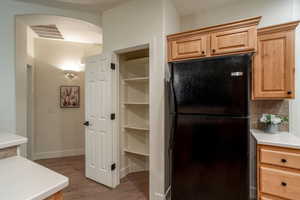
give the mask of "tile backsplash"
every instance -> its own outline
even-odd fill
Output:
[[[251,124],[251,128],[257,128],[262,129],[264,125],[259,122],[259,119],[263,113],[274,114],[276,114],[284,116],[289,116],[289,101],[287,100],[263,100],[259,101],[251,101],[250,104]],[[280,130],[283,131],[287,131],[289,130],[288,123],[284,123],[284,124],[280,126]]]

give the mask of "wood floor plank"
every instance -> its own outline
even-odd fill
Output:
[[[148,200],[149,194],[149,172],[141,172],[130,174],[126,177],[121,180],[121,184],[115,189],[111,189],[95,182],[85,177],[85,168],[84,156],[76,156],[72,157],[59,158],[40,160],[34,161],[52,170],[62,174],[70,178],[70,185],[63,191],[64,195],[64,200]]]

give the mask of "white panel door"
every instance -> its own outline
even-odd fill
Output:
[[[113,178],[114,178],[116,170],[112,170],[111,167],[114,162],[113,149],[113,122],[111,119],[111,114],[113,111],[113,77],[113,72],[110,66],[110,57],[103,55],[99,56],[94,56],[86,59],[86,73],[85,77],[86,101],[86,134],[85,132],[86,140],[86,177],[94,180],[109,187],[115,187]]]

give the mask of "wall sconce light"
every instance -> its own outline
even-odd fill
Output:
[[[77,73],[74,71],[68,70],[64,70],[65,77],[70,80],[72,80],[78,77]]]

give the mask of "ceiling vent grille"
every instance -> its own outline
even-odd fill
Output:
[[[36,26],[31,26],[32,30],[40,37],[42,38],[55,39],[59,39],[63,40],[64,39],[61,33],[58,29],[56,25],[34,25]]]

